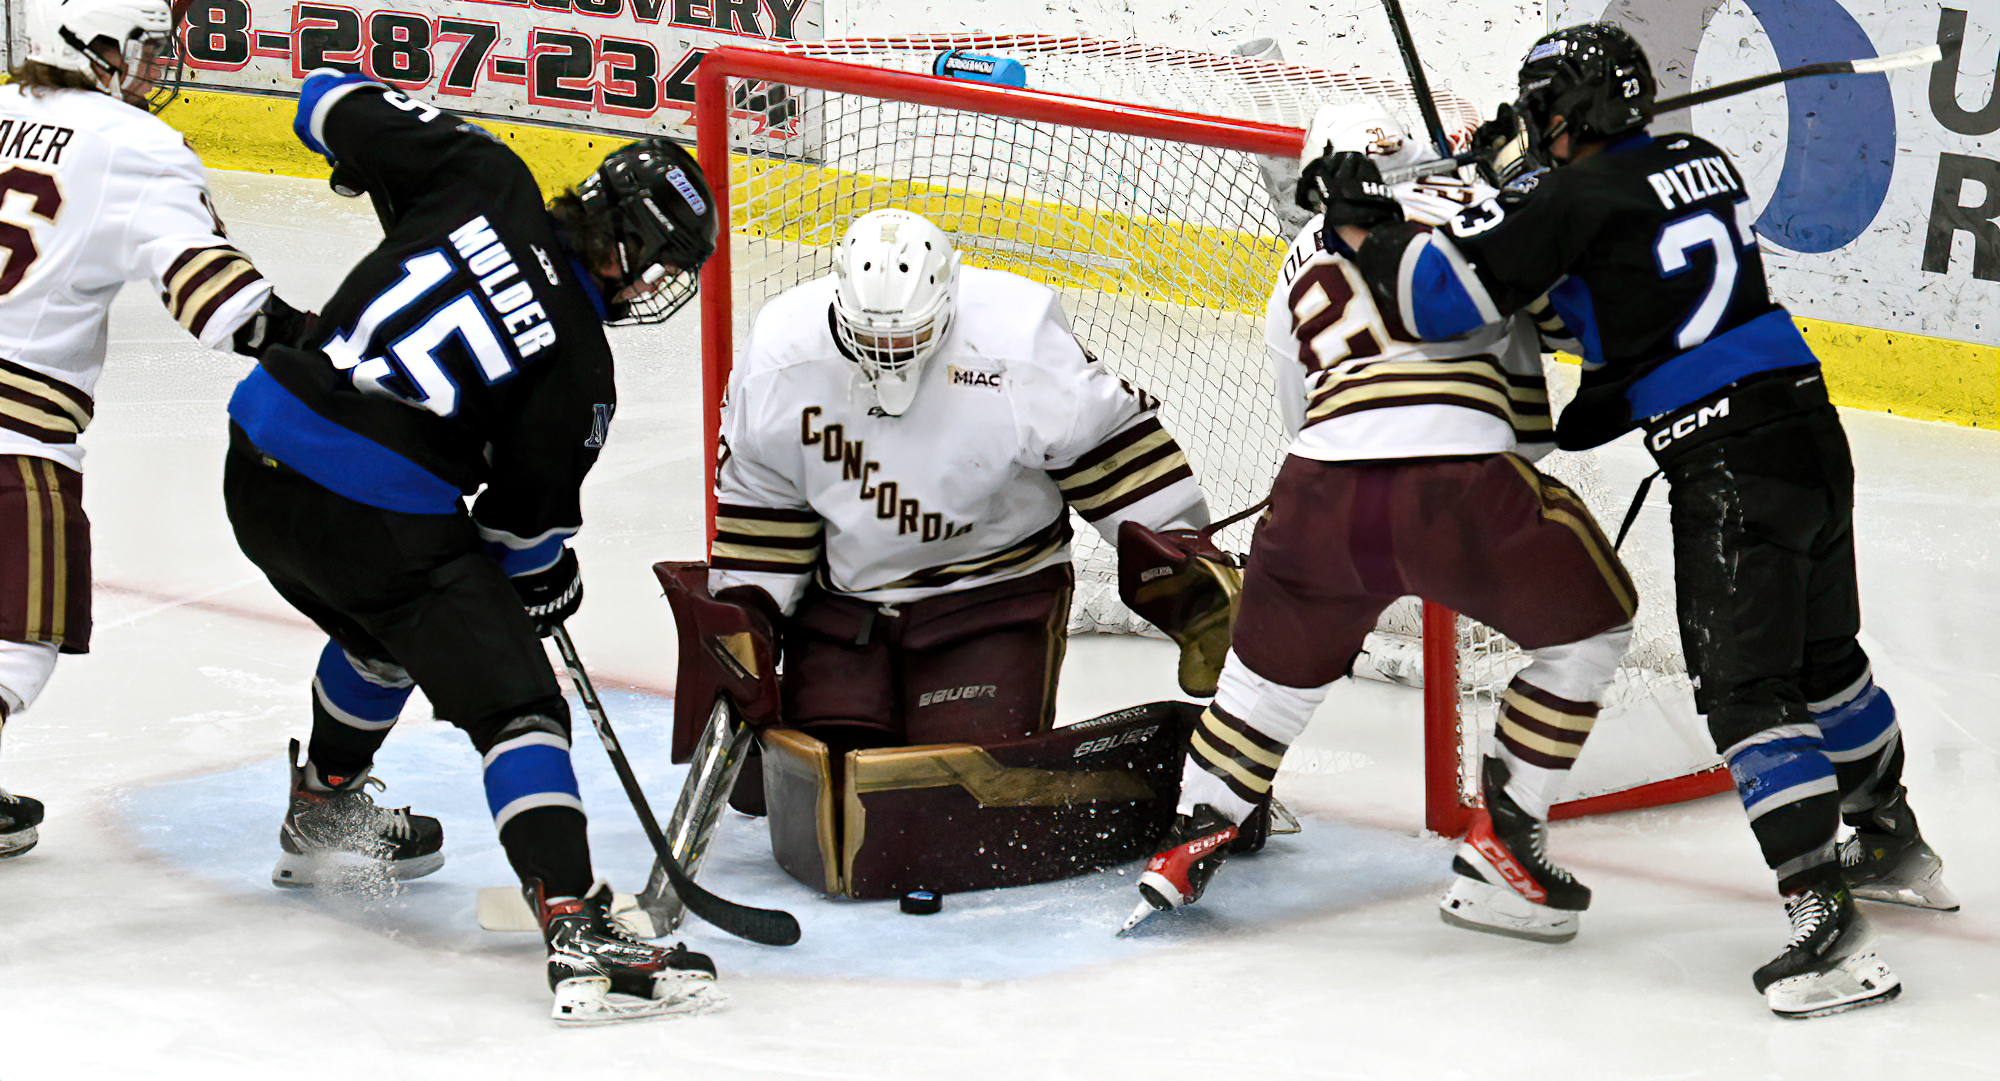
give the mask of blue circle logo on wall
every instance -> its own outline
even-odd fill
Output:
[[[1892,176],[1896,144],[1895,110],[1886,74],[1798,79],[1786,83],[1789,124],[1784,165],[1775,191],[1755,225],[1760,234],[1776,245],[1795,252],[1817,254],[1841,249],[1862,235],[1884,204]],[[1852,15],[1836,0],[1747,0],[1747,5],[1766,32],[1782,69],[1817,62],[1874,57],[1878,51]],[[1697,40],[1661,43],[1692,55],[1708,18],[1682,22]],[[1602,17],[1614,18],[1614,9],[1625,5],[1613,2]],[[1644,36],[1647,26],[1633,26],[1634,32]],[[1708,11],[1721,6],[1710,0]],[[1653,0],[1670,4],[1681,0]]]

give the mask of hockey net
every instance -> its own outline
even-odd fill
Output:
[[[834,243],[855,216],[891,205],[924,214],[954,238],[967,264],[1020,273],[1056,289],[1084,346],[1162,401],[1162,420],[1184,448],[1218,517],[1262,500],[1285,450],[1261,337],[1265,300],[1296,226],[1287,191],[1306,123],[1323,103],[1374,99],[1423,130],[1406,84],[1258,59],[1075,37],[929,35],[800,43],[771,51],[716,49],[697,74],[697,143],[712,186],[726,191],[728,241],[705,269],[702,300],[709,445],[713,445],[733,350],[762,305],[793,286],[831,273]],[[1427,664],[1417,607],[1411,602],[1392,611],[1371,643],[1371,673],[1426,689],[1428,819],[1439,832],[1458,832],[1476,795],[1474,766],[1500,690],[1527,658],[1481,626],[1437,610],[1427,615],[1438,631],[1456,622],[1449,651],[1434,633]],[[1080,523],[1075,551],[1078,587],[1071,631],[1142,632],[1147,628],[1117,601],[1114,552]],[[931,63],[945,48],[1009,56],[1028,66],[1030,90],[929,78]],[[1675,691],[1673,663],[1619,677],[1634,702],[1653,703]],[[1680,778],[1688,770],[1649,763],[1590,784],[1585,796]],[[1448,130],[1462,138],[1480,121],[1472,104],[1440,92],[1439,106]],[[1246,550],[1251,526],[1244,522],[1218,537],[1226,549]]]

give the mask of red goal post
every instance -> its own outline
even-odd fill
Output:
[[[694,76],[697,155],[713,191],[721,233],[715,253],[703,268],[700,307],[703,357],[704,437],[709,533],[713,537],[720,409],[733,361],[737,313],[737,244],[750,234],[774,245],[767,222],[746,232],[746,206],[733,205],[732,177],[751,157],[731,132],[766,99],[747,96],[750,85],[787,91],[795,104],[811,95],[842,95],[1057,127],[1110,137],[1125,136],[1249,155],[1296,159],[1305,133],[1295,127],[1080,96],[1001,87],[786,52],[724,47],[709,51]],[[1476,759],[1477,739],[1460,719],[1470,700],[1459,684],[1459,618],[1447,610],[1426,604],[1422,616],[1426,825],[1442,835],[1463,834],[1477,795],[1467,765]],[[1711,769],[1555,806],[1555,818],[1653,806],[1726,790],[1727,773]],[[1282,255],[1283,243],[1270,235],[1276,254],[1248,286],[1258,299],[1248,315],[1239,297],[1236,314],[1261,324],[1263,295]],[[838,216],[822,202],[813,207],[816,243],[830,246]],[[1225,510],[1248,504],[1267,490],[1277,459],[1269,454],[1252,495],[1234,491]],[[990,243],[967,255],[1005,263],[1017,242],[985,238]],[[1261,369],[1254,389],[1266,411],[1276,409]],[[842,173],[835,184],[866,188],[873,179]],[[787,161],[821,160],[780,153]],[[1067,254],[1088,262],[1088,252]],[[892,141],[908,134],[891,129]],[[898,191],[922,189],[912,182]]]

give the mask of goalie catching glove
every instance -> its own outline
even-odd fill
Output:
[[[1209,537],[1191,528],[1158,532],[1128,520],[1119,529],[1119,581],[1121,601],[1181,646],[1178,679],[1183,692],[1200,698],[1214,695],[1229,645],[1233,621],[1242,584],[1242,574],[1233,557],[1219,549]]]

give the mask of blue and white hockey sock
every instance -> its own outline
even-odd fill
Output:
[[[570,742],[564,734],[540,728],[531,728],[508,736],[488,750],[483,759],[483,777],[488,804],[498,831],[523,812],[545,807],[561,807],[583,812],[580,791],[570,758]]]
[[[335,785],[366,770],[415,687],[407,672],[392,663],[355,658],[330,639],[323,650],[313,679],[313,732],[307,755],[320,776]]]
[[[1823,734],[1825,755],[1834,765],[1842,799],[1841,812],[1850,816],[1863,814],[1894,795],[1899,785],[1903,757],[1896,710],[1888,694],[1873,683],[1871,670],[1865,669],[1859,678],[1839,693],[1808,706]]]
[[[1769,728],[1729,748],[1723,755],[1768,864],[1778,876],[1780,891],[1788,893],[1837,870],[1835,850],[1838,790],[1833,764],[1822,749],[1823,734],[1817,725],[1810,723]]]

